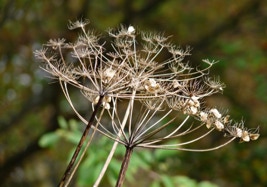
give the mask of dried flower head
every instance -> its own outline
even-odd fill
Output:
[[[210,68],[217,62],[204,59],[203,63],[207,65],[202,69],[195,68],[183,62],[184,58],[190,54],[190,48],[182,49],[169,42],[169,38],[162,35],[143,32],[137,32],[133,26],[126,27],[122,26],[116,30],[109,30],[108,34],[112,42],[104,42],[92,32],[85,31],[85,27],[90,21],[78,21],[69,23],[69,29],[81,28],[82,33],[74,43],[66,43],[65,39],[50,40],[41,50],[35,52],[35,56],[44,62],[43,69],[59,80],[65,95],[73,109],[82,120],[87,122],[76,110],[68,93],[68,84],[78,88],[91,103],[93,108],[100,100],[106,115],[110,120],[110,124],[103,124],[102,118],[98,116],[99,127],[95,127],[99,132],[112,139],[125,145],[135,147],[135,146],[155,148],[176,149],[194,151],[204,151],[217,149],[224,145],[220,145],[209,149],[187,149],[183,146],[200,140],[214,130],[222,132],[229,136],[233,137],[228,143],[237,137],[245,142],[259,138],[258,128],[256,131],[249,130],[241,124],[232,122],[227,114],[220,113],[216,108],[206,109],[202,104],[205,98],[222,91],[225,86],[218,78],[209,78]],[[167,141],[185,135],[189,135],[201,127],[206,127],[208,132],[198,137],[192,137],[191,141],[175,144],[168,144]],[[200,122],[197,127],[187,126],[186,122],[191,116]],[[179,125],[174,124],[174,120],[179,113],[186,118]],[[118,113],[118,108],[126,106],[124,115]]]
[[[185,50],[170,43],[169,38],[162,35],[142,32],[137,32],[133,26],[126,27],[122,26],[117,30],[110,30],[108,33],[111,40],[105,42],[93,32],[87,31],[85,27],[89,24],[88,20],[82,21],[70,22],[69,29],[81,29],[82,32],[74,43],[66,43],[65,39],[49,40],[42,49],[34,52],[36,57],[45,64],[41,67],[58,80],[65,96],[70,105],[79,118],[87,125],[70,162],[63,176],[59,186],[67,186],[77,167],[72,170],[73,165],[91,128],[95,129],[91,136],[97,131],[115,141],[114,146],[117,142],[126,146],[126,154],[116,187],[121,186],[132,150],[137,147],[168,149],[200,152],[205,151],[210,151],[221,148],[237,138],[242,142],[247,142],[259,139],[259,129],[249,129],[244,126],[244,122],[234,123],[227,114],[222,113],[214,107],[207,109],[203,104],[205,98],[222,91],[225,86],[218,78],[209,78],[210,68],[217,62],[206,60],[202,61],[207,65],[202,69],[191,67],[189,63],[183,63],[184,58],[189,55],[191,50],[188,46]],[[93,111],[88,121],[77,111],[68,91],[69,84],[76,87],[91,104]],[[215,130],[223,133],[228,138],[225,143],[209,148],[186,148],[186,146],[202,139]],[[182,136],[188,136],[190,140],[174,143],[170,141]],[[197,119],[198,123],[188,125],[187,121],[191,118]],[[194,133],[201,128],[205,128],[199,133]],[[177,118],[184,118],[181,122],[177,122]],[[115,149],[111,150],[110,156],[114,153]],[[101,112],[97,112],[102,105]]]

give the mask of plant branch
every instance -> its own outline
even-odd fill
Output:
[[[126,147],[126,151],[123,162],[122,163],[121,169],[119,175],[116,185],[116,187],[121,187],[124,181],[125,177],[129,162],[130,162],[130,159],[133,151],[133,147]]]
[[[116,140],[113,145],[111,150],[109,154],[101,171],[94,185],[94,187],[97,187],[102,179],[112,158],[118,145],[120,137],[122,136],[123,130],[124,129],[130,114],[131,107],[133,107],[133,104],[136,91],[134,91],[131,99],[128,104],[123,120],[121,124],[120,123],[121,129],[118,133]]]
[[[83,133],[81,138],[71,159],[67,168],[65,171],[63,176],[58,186],[59,187],[63,187],[67,186],[66,182],[71,173],[71,171],[75,162],[82,147],[82,146],[84,143],[88,134],[89,134],[90,129],[93,123],[98,110],[99,109],[102,102],[104,96],[100,96],[98,103],[97,103],[93,112]]]
[[[99,124],[97,121],[97,124],[95,126],[95,128],[94,128],[90,138],[86,144],[86,145],[78,161],[77,162],[77,163],[71,173],[69,178],[67,179],[66,186],[68,186],[70,182],[73,177],[73,176],[78,168],[85,154],[88,149],[88,148],[91,143],[94,136],[97,130],[97,128]],[[102,118],[105,108],[102,108],[101,115],[100,113],[100,118]]]

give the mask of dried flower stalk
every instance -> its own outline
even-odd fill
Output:
[[[203,103],[205,98],[219,92],[222,92],[225,85],[221,83],[219,78],[213,78],[209,77],[210,68],[217,62],[204,59],[203,63],[207,65],[202,69],[190,67],[188,63],[183,62],[184,58],[190,54],[189,47],[184,50],[169,42],[169,37],[151,33],[137,32],[133,26],[123,27],[117,30],[110,30],[108,34],[112,42],[101,42],[99,37],[93,32],[88,32],[85,28],[89,21],[78,21],[70,22],[69,29],[81,29],[81,33],[75,42],[66,44],[65,39],[50,40],[41,50],[35,51],[35,56],[45,63],[43,69],[59,81],[66,98],[77,115],[87,126],[87,131],[91,128],[117,142],[126,146],[126,155],[116,187],[122,185],[124,177],[132,151],[135,147],[169,149],[192,151],[211,151],[223,147],[237,138],[244,142],[255,140],[259,137],[259,129],[248,129],[244,127],[244,123],[233,122],[228,115],[220,112],[215,108],[206,108]],[[78,113],[69,95],[67,85],[71,85],[79,89],[92,104],[94,112],[89,122]],[[201,139],[216,130],[229,137],[225,143],[209,148],[199,148],[195,149],[183,147]],[[101,115],[96,114],[99,103],[104,108],[106,117],[110,119],[108,125]],[[192,139],[179,143],[169,143],[173,140],[182,136],[188,136]],[[187,121],[192,117],[200,122],[195,126],[188,126]],[[193,136],[200,128],[207,128],[203,135]],[[175,120],[178,115],[185,118],[179,125]],[[94,124],[92,119],[96,119],[98,125]],[[67,173],[70,172],[72,166],[69,166]],[[111,48],[111,51],[106,51],[106,48]],[[120,113],[121,109],[124,109],[124,113]]]

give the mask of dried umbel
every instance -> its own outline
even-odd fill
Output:
[[[75,42],[66,44],[65,39],[50,40],[41,50],[35,51],[35,56],[45,63],[43,69],[59,80],[66,98],[78,116],[84,123],[92,125],[93,128],[111,139],[124,145],[130,150],[137,147],[172,149],[192,151],[209,151],[217,149],[237,138],[245,142],[259,138],[258,129],[250,130],[244,127],[243,122],[239,123],[233,122],[227,114],[223,114],[215,108],[204,108],[204,98],[223,91],[224,85],[219,79],[209,77],[210,68],[214,65],[215,61],[203,60],[202,69],[190,67],[188,63],[183,62],[184,58],[190,54],[189,47],[184,50],[169,42],[169,38],[158,34],[136,31],[133,26],[119,28],[108,32],[110,39],[105,42],[93,32],[87,31],[85,27],[89,21],[77,21],[69,25],[70,29],[81,29],[81,33]],[[68,85],[72,85],[81,91],[86,98],[92,103],[92,107],[95,113],[92,119],[96,119],[96,123],[89,122],[78,113],[73,104],[68,92]],[[215,130],[221,132],[231,138],[223,144],[211,148],[201,149],[188,149],[183,146],[196,142]],[[188,141],[173,144],[168,141],[185,135],[190,136],[201,127],[206,128],[206,132],[201,135],[193,136]],[[198,120],[197,125],[193,126],[186,123],[190,117]],[[177,116],[185,118],[179,125],[175,120]],[[96,111],[102,105],[102,112],[97,115]],[[103,116],[111,120],[103,120]],[[122,114],[120,108],[124,108]],[[118,182],[117,187],[122,184]]]

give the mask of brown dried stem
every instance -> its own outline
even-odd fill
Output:
[[[72,169],[77,158],[86,139],[86,138],[88,135],[91,127],[94,122],[94,120],[96,116],[97,112],[100,107],[102,103],[103,97],[105,96],[101,96],[99,99],[98,103],[97,103],[93,112],[83,133],[80,140],[72,157],[70,162],[69,163],[59,184],[58,187],[64,187],[66,186],[66,182],[71,173]]]

